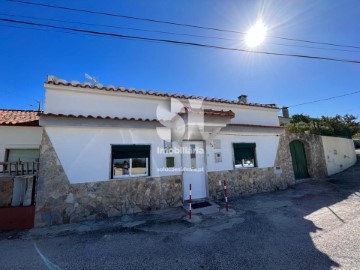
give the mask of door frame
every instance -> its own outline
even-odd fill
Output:
[[[183,140],[181,143],[181,147],[183,147],[183,142],[190,143],[192,142],[197,143],[201,142],[204,150],[204,163],[203,161],[204,166],[205,192],[205,197],[204,198],[196,199],[194,200],[201,200],[208,199],[209,197],[208,177],[207,159],[206,142],[205,140]],[[183,202],[189,201],[187,200],[190,198],[185,198],[185,188],[187,188],[184,184],[184,171],[182,171],[182,192]],[[181,167],[184,168],[184,153],[182,153],[181,156]]]

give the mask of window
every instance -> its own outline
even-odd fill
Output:
[[[175,166],[175,161],[174,157],[166,157],[166,167],[169,168],[174,168]]]
[[[38,161],[39,157],[39,149],[7,149],[7,154],[6,161],[10,161],[10,162],[14,161],[29,162],[34,162]]]
[[[138,177],[139,176],[150,176],[150,145],[112,145],[112,178]]]
[[[255,152],[256,144],[254,143],[234,143],[233,146],[234,150],[234,154],[235,168],[241,168],[256,167],[256,161]]]

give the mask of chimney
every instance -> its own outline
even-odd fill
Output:
[[[282,116],[285,118],[291,118],[289,116],[289,112],[288,107],[282,107]]]
[[[247,103],[247,95],[240,95],[238,98],[238,102],[241,103]]]

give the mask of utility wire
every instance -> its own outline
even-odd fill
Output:
[[[75,35],[83,35],[95,37],[98,36],[98,35],[90,33],[80,33],[76,32],[64,31],[53,29],[44,29],[29,27],[24,26],[6,25],[1,25],[0,23],[0,27],[6,27],[19,29],[34,30],[44,32],[55,32],[68,34]],[[105,38],[116,38],[118,37],[110,36],[102,36]],[[162,42],[154,41],[149,41],[147,42],[154,43],[160,43]]]
[[[126,27],[117,26],[104,24],[100,24],[88,23],[76,21],[61,20],[57,19],[45,18],[41,18],[37,17],[20,15],[16,15],[5,13],[0,13],[0,15],[11,17],[15,17],[26,18],[30,19],[41,20],[57,22],[69,23],[85,25],[89,26],[106,27],[118,29],[131,30],[146,32],[156,33],[167,34],[183,36],[206,38],[224,40],[240,41],[244,41],[244,40],[232,38],[217,37],[213,36],[199,35],[192,34],[178,33],[166,31],[151,30],[138,28]]]
[[[315,103],[323,101],[325,101],[338,98],[346,96],[353,95],[359,93],[360,93],[360,89],[359,91],[357,91],[345,94],[340,95],[327,98],[315,100],[314,101],[306,102],[290,106],[288,106],[286,107],[291,108],[304,105]]]
[[[80,29],[67,27],[62,27],[53,25],[36,23],[32,22],[22,21],[3,18],[0,18],[0,22],[1,21],[12,23],[29,25],[46,27],[56,29],[67,30],[76,32],[81,33],[86,33],[98,35],[103,36],[109,36],[127,39],[155,42],[154,41],[170,44],[184,45],[189,46],[193,46],[205,48],[209,48],[250,53],[272,55],[293,57],[311,59],[324,60],[360,64],[359,60],[344,59],[340,59],[328,57],[313,56],[309,55],[293,54],[280,53],[264,51],[258,51],[227,47],[212,45],[199,43],[178,41],[177,40],[161,39],[126,35],[111,33],[89,30]]]
[[[220,32],[224,32],[240,34],[247,34],[244,32],[240,31],[223,29],[190,24],[186,24],[169,21],[158,20],[154,19],[138,17],[118,14],[106,12],[102,12],[83,9],[72,8],[63,6],[59,6],[46,4],[19,0],[6,0],[9,2],[19,3],[23,4],[39,6],[50,8],[60,9],[85,13],[102,15],[127,19],[145,21],[155,23],[163,24],[167,24],[177,26],[187,27],[199,29],[216,31]],[[273,36],[267,36],[267,37],[285,40],[290,41],[294,41],[308,43],[327,45],[329,46],[344,47],[360,49],[360,46],[348,45],[340,44],[325,42],[321,42],[302,39],[289,38],[285,37]]]
[[[86,25],[89,26],[106,27],[118,29],[132,30],[137,31],[153,33],[168,34],[173,35],[186,36],[204,38],[233,41],[240,42],[245,41],[242,39],[228,38],[203,35],[199,35],[180,33],[165,31],[161,31],[144,29],[140,28],[125,27],[103,24],[98,24],[81,22],[77,21],[61,20],[57,19],[45,18],[30,16],[19,15],[4,13],[0,13],[0,15],[11,17],[16,17],[48,21],[67,23]],[[320,50],[338,51],[351,52],[360,53],[360,50],[349,50],[333,48],[317,47],[311,46],[297,45],[293,45],[278,43],[266,42],[269,44],[280,46],[305,48]]]

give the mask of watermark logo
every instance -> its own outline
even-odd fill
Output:
[[[173,167],[171,168],[163,167],[161,168],[157,168],[157,171],[160,172],[197,172],[199,173],[204,172],[204,168],[203,167],[197,168],[181,167]]]
[[[157,154],[200,154],[200,155],[204,154],[204,149],[201,147],[197,147],[193,148],[184,146],[180,147],[176,147],[166,148],[158,147],[157,150]]]
[[[189,140],[196,135],[198,140],[199,138],[206,139],[206,135],[204,132],[204,118],[203,99],[189,99],[184,103],[179,100],[175,98],[170,98],[170,99],[159,104],[156,111],[157,119],[164,127],[157,127],[157,133],[159,137],[165,141],[169,142],[174,141],[181,141],[185,139]]]

